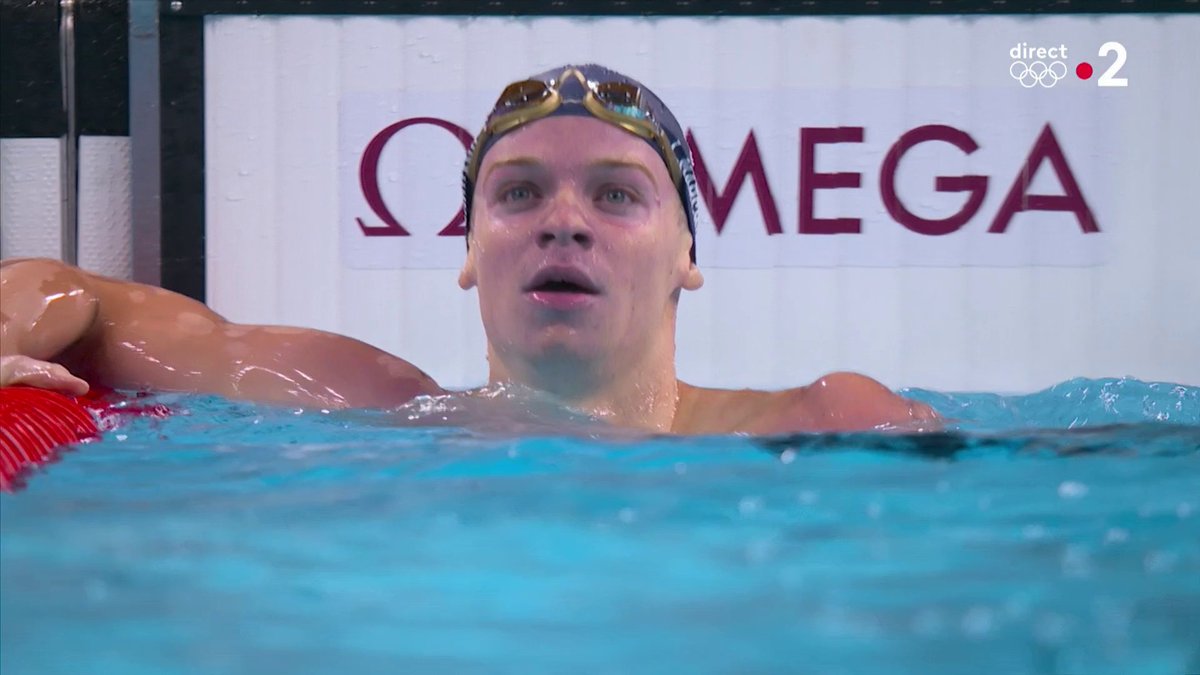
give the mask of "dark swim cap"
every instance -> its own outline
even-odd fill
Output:
[[[508,132],[545,117],[565,115],[590,116],[612,124],[642,138],[653,147],[663,160],[673,177],[677,175],[676,186],[692,237],[691,260],[696,260],[696,218],[698,195],[692,159],[684,131],[672,113],[657,95],[634,79],[596,64],[566,65],[551,69],[510,85],[504,91],[469,151],[463,177],[465,224],[469,232],[474,184],[485,154],[496,141]],[[554,110],[496,129],[492,127],[497,121],[526,109],[536,109],[540,100],[521,99],[522,88],[535,94],[557,91],[562,100]],[[610,100],[603,103],[603,117],[592,112],[583,101],[589,93],[602,92],[611,84],[623,85],[621,91],[636,91],[636,101],[615,102]],[[627,128],[610,117],[624,117],[636,124],[648,122],[660,134],[666,147]],[[574,76],[558,79],[573,69],[589,82],[587,88]]]

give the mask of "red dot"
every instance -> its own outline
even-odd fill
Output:
[[[1088,62],[1081,62],[1076,68],[1076,73],[1079,78],[1083,80],[1087,80],[1093,75],[1093,67]]]

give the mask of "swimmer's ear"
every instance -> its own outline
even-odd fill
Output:
[[[693,291],[701,288],[704,282],[703,275],[695,262],[691,262],[689,257],[688,268],[684,275],[682,288],[689,291]]]
[[[478,247],[468,247],[467,255],[460,273],[458,281],[460,287],[464,290],[469,290],[476,286],[477,280],[475,261],[475,252]]]
[[[699,289],[703,284],[703,276],[695,262],[691,258],[692,237],[687,235],[681,249],[679,262],[682,269],[681,289],[692,291]]]

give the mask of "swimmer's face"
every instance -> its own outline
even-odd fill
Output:
[[[648,143],[610,124],[587,116],[561,116],[540,120],[503,136],[485,155],[476,184],[468,253],[459,281],[463,289],[477,287],[490,354],[521,356],[527,359],[558,355],[585,359],[626,354],[631,357],[674,337],[675,315],[680,290],[700,288],[702,277],[690,258],[691,238],[679,197],[664,162]]]

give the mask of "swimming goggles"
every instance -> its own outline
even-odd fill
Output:
[[[688,158],[682,139],[671,140],[656,120],[650,101],[639,85],[627,82],[590,80],[576,67],[567,67],[560,75],[549,80],[531,79],[513,83],[503,90],[483,130],[473,146],[466,170],[467,178],[471,183],[475,182],[484,152],[495,138],[525,124],[552,115],[565,104],[579,104],[591,115],[634,134],[655,145],[662,156],[675,185],[682,185],[682,162]],[[575,92],[564,94],[564,89],[573,84],[580,85]]]

